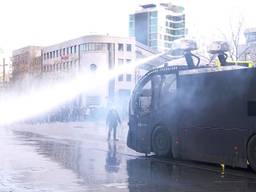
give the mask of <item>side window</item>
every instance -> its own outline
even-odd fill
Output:
[[[161,84],[160,97],[159,102],[160,100],[160,106],[164,106],[165,105],[170,104],[176,95],[177,87],[177,81],[176,74],[166,74],[168,75],[163,75],[161,78]]]
[[[148,81],[143,87],[140,92],[139,95],[138,99],[138,103],[139,109],[141,114],[143,115],[147,114],[151,112],[152,104],[151,105],[152,101],[152,88],[151,81]]]
[[[248,101],[248,116],[256,116],[256,101]]]

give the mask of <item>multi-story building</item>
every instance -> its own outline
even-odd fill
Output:
[[[41,54],[42,48],[38,46],[29,46],[20,49],[14,50],[12,56],[12,81],[15,82],[19,82],[25,80],[29,78],[34,78],[40,76],[42,67],[42,58]]]
[[[157,4],[150,4],[142,5],[140,10],[136,11],[135,13],[130,15],[129,24],[129,32],[130,36],[135,36],[137,41],[154,49],[161,52],[171,48],[172,42],[177,39],[185,37],[186,32],[185,23],[185,17],[184,8],[180,6],[174,5],[170,3],[161,3]]]
[[[245,30],[244,33],[244,34],[246,38],[246,43],[248,44],[252,43],[256,43],[256,28],[249,28]]]
[[[256,61],[256,28],[249,28],[245,30],[244,33],[246,40],[246,44],[242,46],[239,46],[239,50],[240,54],[241,55],[243,56],[243,60],[250,60],[254,62],[255,65]]]
[[[85,36],[67,41],[43,48],[43,74],[44,78],[55,80],[58,79],[62,79],[69,76],[83,73],[86,74],[89,72],[93,73],[92,69],[103,70],[113,69],[117,66],[128,64],[136,59],[135,45],[135,39],[132,37],[117,37],[94,35]],[[123,102],[127,104],[131,93],[131,91],[135,84],[135,72],[128,72],[120,75],[109,82],[102,82],[103,86],[99,87],[95,90],[89,93],[84,93],[79,100],[84,106],[95,105],[104,105],[111,101],[119,103],[119,102]],[[84,82],[85,86],[88,84],[94,82]]]
[[[12,69],[10,64],[8,60],[7,62],[6,60],[3,56],[2,58],[0,53],[0,89],[4,89],[8,87],[9,85],[10,80],[12,76],[11,77],[12,73]]]
[[[107,71],[121,65],[131,65],[137,59],[141,59],[155,55],[157,51],[136,41],[134,37],[119,37],[95,35],[89,35],[70,40],[45,47],[41,47],[31,46],[13,51],[13,55],[12,59],[13,63],[13,78],[19,85],[21,87],[19,83],[21,82],[29,87],[56,82],[64,82],[69,81],[77,75],[92,75],[96,72]],[[129,98],[137,80],[150,69],[162,64],[171,59],[166,56],[160,56],[153,59],[140,66],[140,68],[132,68],[131,70],[112,78],[105,82],[101,82],[101,86],[96,86],[88,92],[81,93],[79,96],[69,103],[71,107],[79,105],[80,107],[91,108],[116,104],[123,116],[127,116]],[[93,84],[93,77],[88,82],[84,82],[85,90],[87,85]],[[20,80],[27,80],[25,81],[18,81]]]

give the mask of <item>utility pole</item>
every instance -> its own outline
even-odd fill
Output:
[[[6,66],[7,66],[5,58],[4,57],[2,61],[2,65],[0,65],[1,66],[2,66],[3,75],[2,78],[2,84],[3,88],[5,88],[6,78]]]
[[[3,86],[5,86],[5,58],[3,58]]]

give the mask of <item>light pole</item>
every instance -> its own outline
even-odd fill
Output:
[[[3,57],[2,61],[2,65],[0,65],[0,66],[4,67],[2,69],[3,72],[2,81],[3,89],[5,87],[6,77],[6,68],[5,68],[7,64],[6,65],[6,61],[4,57],[4,52],[3,49],[0,48],[0,55],[2,55],[3,56],[2,59]]]
[[[5,84],[5,64],[6,66],[5,62],[5,58],[3,58],[3,66],[2,64],[3,68],[3,87]]]

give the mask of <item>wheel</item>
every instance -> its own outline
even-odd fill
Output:
[[[171,154],[171,136],[168,130],[167,129],[162,127],[163,126],[159,126],[155,128],[152,135],[152,149],[154,153],[158,156],[167,156]]]
[[[256,136],[254,136],[249,140],[247,148],[247,153],[248,159],[250,166],[255,173],[256,171]]]

